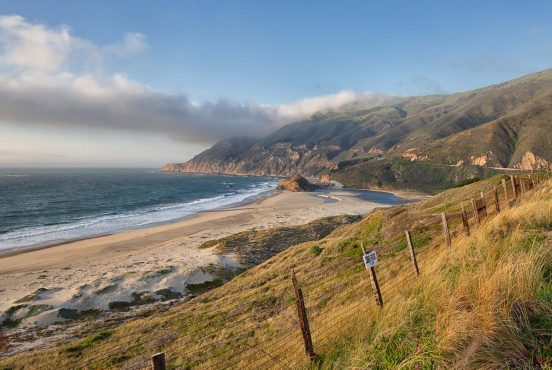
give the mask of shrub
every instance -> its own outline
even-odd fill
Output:
[[[316,256],[318,256],[322,253],[322,249],[317,245],[315,245],[310,248],[310,252]]]

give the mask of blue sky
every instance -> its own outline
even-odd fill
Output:
[[[297,102],[302,99],[337,94],[341,92],[420,95],[463,91],[500,82],[552,66],[552,2],[546,1],[277,1],[120,1],[49,1],[3,0],[0,4],[0,15],[21,15],[27,24],[38,25],[55,30],[66,24],[72,37],[92,45],[102,53],[102,66],[92,73],[68,63],[48,71],[49,78],[63,71],[106,80],[117,74],[169,97],[172,104],[183,97],[195,104],[215,104],[222,99],[230,105],[255,104],[275,106]],[[175,149],[166,161],[186,158],[228,134],[223,132],[210,138],[184,132],[170,132],[170,127],[161,125],[156,135],[163,136]],[[21,139],[28,134],[16,130],[26,130],[36,136],[32,118],[10,118],[0,118],[7,123],[4,129]],[[129,33],[140,35],[144,47],[135,53],[107,52]],[[123,135],[141,135],[141,129],[112,127],[100,122],[98,132],[108,130],[111,138]],[[258,119],[256,107],[244,118],[233,111],[238,131],[244,127],[238,123]],[[91,125],[75,124],[76,128],[62,127],[73,140]],[[12,65],[0,71],[9,78],[20,77],[21,67]],[[276,126],[270,124],[258,132],[262,133]],[[155,163],[164,161],[158,156]],[[221,130],[215,125],[213,131]]]
[[[222,97],[271,103],[283,103],[309,96],[331,93],[345,89],[358,91],[369,90],[381,93],[425,94],[435,92],[457,92],[502,81],[524,74],[550,67],[552,59],[552,2],[546,1],[212,1],[54,1],[2,0],[0,13],[17,14],[52,25],[67,24],[77,36],[103,44],[126,32],[139,32],[145,35],[151,48],[149,53],[130,63],[123,61],[109,66],[115,71],[123,71],[133,78],[163,90],[175,92],[183,90],[195,99],[212,100]]]

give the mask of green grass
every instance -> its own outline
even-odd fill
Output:
[[[77,345],[67,347],[63,351],[67,353],[72,355],[77,356],[83,351],[88,348],[92,346],[96,343],[104,340],[108,338],[113,334],[113,330],[103,330],[88,337],[81,342]]]
[[[21,323],[23,319],[38,315],[39,314],[52,308],[50,305],[42,304],[33,305],[25,304],[20,304],[11,307],[3,313],[4,318],[1,324],[1,326],[8,328],[15,328]],[[18,317],[14,317],[17,315]]]

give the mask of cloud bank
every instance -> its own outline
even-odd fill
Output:
[[[319,111],[331,111],[348,104],[361,101],[365,107],[380,105],[394,98],[368,92],[360,93],[345,91],[333,94],[303,99],[289,104],[277,105],[251,103],[238,103],[222,99],[216,102],[193,103],[185,94],[170,94],[158,91],[145,84],[133,80],[122,74],[104,75],[101,70],[103,60],[110,57],[129,58],[148,51],[149,46],[144,35],[137,33],[128,33],[118,42],[102,46],[96,45],[89,41],[73,36],[69,27],[64,25],[53,27],[30,22],[21,16],[0,16],[0,121],[25,125],[145,131],[164,134],[186,142],[212,143],[218,140],[240,135],[263,136],[288,123],[307,118]]]

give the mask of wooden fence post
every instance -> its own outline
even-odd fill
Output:
[[[151,359],[151,362],[153,370],[166,370],[165,352],[161,352],[153,355]]]
[[[498,195],[498,191],[496,186],[494,186],[493,189],[494,195],[494,199],[496,211],[498,213],[500,212],[500,208]]]
[[[445,213],[444,212],[441,214],[442,218],[442,223],[444,236],[446,244],[449,247],[451,247],[451,240],[450,233],[449,231],[447,218]]]
[[[370,270],[370,275],[372,287],[374,292],[375,300],[377,305],[380,309],[383,308],[383,302],[381,293],[375,270],[376,269],[372,266],[369,270]],[[361,242],[361,246],[363,253],[363,255],[366,255],[366,253],[363,242]]]
[[[502,179],[502,184],[504,192],[505,201],[507,206],[509,207],[510,205],[508,193],[507,188],[506,180],[504,179]]]
[[[521,178],[519,179],[520,183],[521,193],[522,195],[525,194],[526,190],[525,183],[525,179]]]
[[[517,195],[516,181],[516,177],[513,175],[511,175],[510,178],[512,186],[513,192],[513,197],[514,199],[517,198],[518,194]]]
[[[312,341],[308,319],[306,312],[302,290],[298,285],[294,270],[292,270],[292,281],[294,289],[299,322],[304,341],[305,351],[307,355],[311,361],[315,361],[318,357],[314,351]]]
[[[464,207],[464,205],[462,205],[462,220],[464,232],[465,232],[467,236],[470,236],[469,220],[468,219],[467,213]]]
[[[410,231],[405,231],[408,246],[410,251],[410,255],[412,260],[413,265],[416,275],[419,275],[419,270],[416,258],[416,256],[414,248]]]
[[[480,220],[478,211],[475,200],[473,199],[471,199],[472,206],[474,215],[474,219],[475,219],[477,225],[480,225]]]

